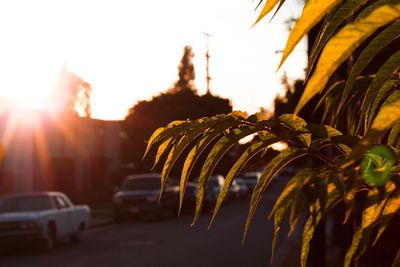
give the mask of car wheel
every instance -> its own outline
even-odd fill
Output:
[[[47,230],[47,234],[44,240],[43,239],[42,247],[43,251],[48,253],[52,251],[54,248],[56,240],[56,230],[54,226],[50,225]]]
[[[79,230],[75,234],[71,236],[70,240],[72,241],[70,242],[77,243],[81,241],[83,232],[85,228],[84,224],[83,223],[79,226]]]

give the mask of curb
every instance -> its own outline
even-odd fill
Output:
[[[100,222],[102,223],[92,224],[90,225],[89,229],[95,229],[107,226],[115,223],[114,220],[107,220],[109,221]]]

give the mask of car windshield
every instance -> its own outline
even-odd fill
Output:
[[[1,201],[0,208],[0,213],[11,212],[15,212],[36,211],[47,210],[52,208],[49,197],[45,196],[15,196],[11,197],[6,197]]]
[[[152,178],[148,177],[150,178],[143,178],[129,179],[124,182],[122,186],[122,190],[126,190],[130,191],[135,190],[159,190],[161,185],[160,179],[156,178]]]

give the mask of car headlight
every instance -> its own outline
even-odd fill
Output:
[[[34,222],[33,221],[31,222],[21,222],[20,225],[19,225],[22,230],[34,230],[38,229],[38,225]]]

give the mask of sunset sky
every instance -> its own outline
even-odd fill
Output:
[[[41,106],[52,88],[63,65],[91,84],[93,89],[92,100],[93,117],[104,119],[123,119],[128,109],[139,100],[148,99],[169,88],[177,78],[177,69],[185,45],[192,45],[195,54],[196,84],[201,95],[205,92],[205,50],[206,44],[203,32],[207,32],[213,35],[209,42],[211,58],[210,64],[212,93],[231,99],[235,108],[253,113],[261,107],[270,108],[274,97],[281,87],[280,78],[284,69],[291,78],[301,77],[304,73],[306,47],[304,42],[297,47],[292,56],[278,73],[275,73],[280,57],[275,51],[283,49],[288,33],[287,25],[283,23],[286,19],[298,17],[299,8],[293,3],[286,3],[279,15],[270,23],[268,18],[251,29],[258,12],[253,10],[259,1],[245,0],[171,0],[167,1],[159,0],[148,1],[120,0],[0,0],[0,96],[10,97],[28,105]]]

